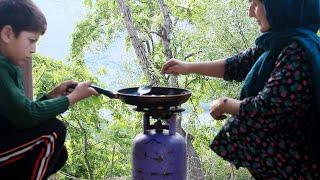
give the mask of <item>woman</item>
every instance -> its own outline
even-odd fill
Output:
[[[195,73],[232,80],[245,81],[241,93],[240,100],[224,97],[213,101],[211,107],[211,115],[218,120],[224,113],[233,115],[227,122],[215,138],[210,146],[213,151],[236,166],[247,168],[256,179],[268,179],[272,178],[283,179],[320,179],[319,152],[320,141],[315,138],[319,137],[320,126],[319,124],[320,118],[320,40],[316,33],[320,26],[320,0],[249,0],[249,16],[255,18],[262,33],[256,40],[256,46],[230,58],[210,62],[190,63],[172,59],[165,64],[162,69],[162,73],[182,74]]]

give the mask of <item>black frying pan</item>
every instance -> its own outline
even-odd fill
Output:
[[[110,91],[97,86],[91,85],[90,87],[94,88],[98,93],[108,96],[109,98],[122,100],[124,103],[136,106],[143,108],[147,107],[150,108],[159,107],[163,107],[178,106],[184,103],[190,98],[191,94],[190,90],[177,88],[157,87],[152,87],[151,91],[149,93],[142,95],[140,95],[137,91],[139,87],[127,88],[118,90],[116,93]],[[70,85],[69,88],[75,88],[76,84],[72,85]]]
[[[119,90],[115,93],[112,92],[96,86],[91,85],[96,91],[109,97],[109,98],[113,98],[122,100],[124,103],[140,107],[146,107],[150,108],[155,107],[165,107],[176,106],[180,105],[184,103],[190,98],[191,94],[189,90],[177,88],[157,87],[152,87],[151,91],[147,94],[141,95],[137,92],[138,87],[129,88],[121,89]]]

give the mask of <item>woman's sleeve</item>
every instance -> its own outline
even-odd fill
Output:
[[[262,53],[264,52],[263,49],[257,47],[253,47],[241,53],[226,59],[225,70],[224,76],[224,80],[230,81],[234,80],[239,82],[244,80],[251,68]]]
[[[9,74],[4,68],[0,68],[0,93],[2,98],[0,102],[0,114],[10,121],[18,128],[27,128],[32,127],[36,125],[41,121],[43,121],[55,117],[60,114],[64,112],[68,109],[69,103],[68,98],[64,96],[57,98],[48,100],[36,101],[31,101],[27,98],[22,90],[18,88],[13,80]]]
[[[297,119],[297,117],[303,117],[310,106],[310,101],[312,94],[310,84],[310,77],[311,67],[310,63],[306,60],[304,52],[298,45],[297,43],[293,43],[284,49],[276,62],[275,67],[263,90],[255,97],[249,97],[243,100],[243,101],[240,105],[240,110],[239,117],[240,121],[245,121],[252,130],[261,130],[267,132],[271,132],[276,129],[282,124],[295,124],[283,121],[293,121]]]

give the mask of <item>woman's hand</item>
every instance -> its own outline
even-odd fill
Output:
[[[222,97],[216,100],[215,100],[211,103],[210,114],[214,119],[221,120],[219,119],[224,119],[225,113],[234,115],[238,115],[239,113],[240,105],[241,101],[234,99],[226,97]]]
[[[181,61],[182,60],[174,59],[175,58],[171,59],[164,64],[161,70],[161,73],[164,74],[172,74],[176,75],[181,74],[188,74],[190,73],[189,70],[190,63]]]
[[[65,81],[53,88],[54,89],[47,94],[47,98],[50,99],[58,97],[62,95],[67,95],[72,92],[72,89],[68,89],[69,86],[73,84],[78,84],[74,81],[70,80],[66,81]]]
[[[225,107],[226,103],[228,100],[227,98],[220,98],[216,100],[213,100],[212,104],[211,102],[210,114],[213,118],[218,120],[223,119],[225,118],[225,114],[224,116],[225,111]]]
[[[94,88],[90,87],[91,83],[90,81],[86,81],[84,82],[78,83],[74,90],[68,95],[67,96],[69,100],[70,104],[70,106],[81,100],[91,96],[93,95],[97,96],[100,95]]]

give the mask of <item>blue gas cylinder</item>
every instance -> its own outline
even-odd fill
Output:
[[[132,180],[186,180],[186,144],[184,139],[181,135],[176,132],[176,115],[172,115],[168,121],[168,129],[163,129],[156,125],[154,129],[149,129],[149,118],[146,114],[144,117],[144,132],[136,136],[133,141],[132,158]],[[162,122],[157,121],[158,125]]]

